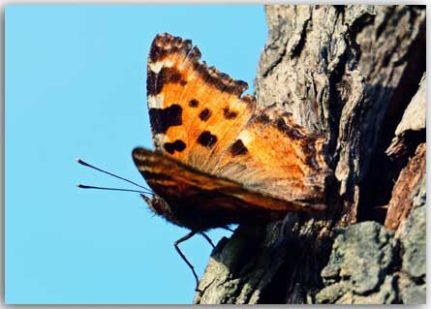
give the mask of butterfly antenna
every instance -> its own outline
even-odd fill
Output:
[[[129,189],[118,188],[104,187],[93,186],[81,184],[77,184],[77,187],[84,189],[92,189],[105,190],[114,191],[131,192],[143,194],[148,194],[153,195],[153,193],[148,192],[144,191]]]
[[[109,175],[113,177],[124,181],[134,185],[145,190],[148,194],[154,194],[149,189],[139,184],[128,179],[115,174],[102,169],[88,163],[84,161],[77,157],[76,161],[80,164],[105,174]],[[79,184],[78,187],[84,188],[88,188],[92,186],[89,186],[81,187]],[[134,190],[130,190],[128,191],[135,192],[142,192],[140,191]],[[119,189],[122,191],[126,191],[128,189]],[[101,187],[95,187],[93,188],[101,189]],[[108,189],[110,188],[105,188]]]

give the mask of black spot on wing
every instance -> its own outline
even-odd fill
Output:
[[[148,68],[147,81],[147,95],[157,95],[161,90],[163,85],[161,83],[157,83],[158,76],[159,75],[155,73]]]
[[[304,134],[296,127],[292,127],[286,124],[286,123],[282,118],[278,118],[276,121],[276,128],[283,133],[289,137],[294,140],[305,138]]]
[[[203,131],[199,136],[197,140],[198,143],[203,146],[208,148],[212,148],[217,141],[217,137],[210,132],[208,131]]]
[[[226,119],[234,119],[236,118],[238,113],[233,111],[230,111],[227,107],[223,109],[223,114]]]
[[[271,120],[268,115],[267,115],[263,113],[261,114],[255,118],[255,121],[263,124],[267,124],[271,122]]]
[[[199,105],[199,101],[195,99],[191,99],[189,102],[189,106],[192,107],[198,107]]]
[[[248,150],[240,139],[236,141],[235,142],[235,143],[230,146],[230,151],[233,156],[242,155],[244,155],[248,153]]]
[[[185,147],[186,149],[186,144],[181,140],[176,140],[175,142],[171,143],[165,143],[163,146],[166,151],[171,154],[173,154],[176,152],[174,151],[180,152],[184,151]]]
[[[162,68],[159,74],[159,75],[162,79],[162,81],[166,82],[170,82],[175,83],[180,82],[182,79],[181,73],[176,69],[174,68],[164,67],[166,68]]]
[[[148,67],[147,82],[147,95],[156,95],[160,93],[164,85],[168,83],[180,83],[183,87],[187,83],[182,77],[181,73],[175,68],[171,68],[167,67],[162,68],[159,73],[154,73],[156,72],[151,71],[150,67]]]
[[[182,108],[179,104],[174,104],[164,109],[152,108],[149,111],[151,126],[154,134],[162,133],[166,133],[169,127],[174,126],[178,126],[182,124]]]
[[[206,108],[200,112],[199,117],[202,121],[206,121],[210,118],[211,114],[211,111],[207,108]]]

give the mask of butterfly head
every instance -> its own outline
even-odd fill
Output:
[[[151,198],[145,195],[141,194],[141,195],[150,208],[155,214],[160,215],[166,217],[170,217],[172,214],[172,210],[171,208],[166,201],[157,195],[153,195]]]

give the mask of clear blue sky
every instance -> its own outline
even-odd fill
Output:
[[[147,206],[137,194],[84,190],[74,187],[79,182],[96,185],[126,187],[122,183],[76,164],[74,160],[79,157],[138,182],[144,182],[131,160],[131,150],[136,146],[152,147],[146,101],[146,59],[151,41],[157,33],[166,32],[192,39],[199,47],[206,61],[235,78],[247,81],[252,88],[260,53],[266,40],[267,31],[263,6],[209,6],[148,6],[10,5],[6,7],[5,24],[6,174],[5,287],[7,303],[24,304],[96,304],[191,303],[194,295],[194,280],[190,271],[174,250],[172,242],[189,232],[152,215]],[[201,276],[212,248],[199,236],[182,245],[183,250]],[[209,232],[214,241],[229,233],[221,230]]]

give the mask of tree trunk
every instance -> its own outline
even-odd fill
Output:
[[[276,222],[260,227],[240,226],[229,239],[222,239],[214,250],[200,284],[201,293],[196,294],[195,303],[411,303],[425,303],[425,86],[426,33],[425,26],[425,6],[291,6],[269,5],[266,9],[269,36],[260,61],[255,86],[258,104],[265,106],[276,103],[292,114],[296,121],[312,132],[324,133],[327,137],[327,160],[334,173],[334,178],[327,186],[327,203],[331,211],[320,217],[294,213],[288,215],[283,222]]]

